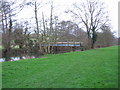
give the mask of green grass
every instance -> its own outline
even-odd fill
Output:
[[[112,46],[114,47],[110,47],[97,49],[85,51],[79,52],[81,51],[66,53],[62,54],[50,55],[46,55],[47,58],[39,58],[35,59],[23,60],[8,62],[3,62],[2,65],[3,70],[2,72],[3,88],[117,88],[118,82],[118,47],[116,46]]]

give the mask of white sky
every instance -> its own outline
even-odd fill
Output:
[[[108,11],[110,22],[112,27],[112,31],[114,31],[117,33],[114,35],[118,36],[118,3],[120,0],[102,0],[100,1],[105,2],[106,7],[106,11]],[[71,18],[70,15],[64,13],[64,11],[69,9],[71,8],[73,3],[76,2],[76,3],[81,1],[83,0],[53,0],[54,12],[55,15],[59,16],[58,18],[61,20],[69,20]],[[34,17],[34,13],[31,12],[33,12],[32,8],[29,7],[29,8],[24,9],[23,11],[19,13],[18,17],[15,17],[20,19],[22,20],[24,20],[20,18],[27,18]],[[50,16],[50,4],[45,4],[47,5],[43,5],[43,6],[39,11],[38,17],[39,15],[41,18],[42,14],[42,10],[47,18],[48,17]],[[49,0],[42,0],[42,2],[49,2]],[[41,0],[37,0],[39,1]]]

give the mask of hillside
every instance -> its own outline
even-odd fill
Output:
[[[61,54],[47,55],[42,58],[23,60],[7,62],[2,62],[2,76],[3,84],[2,82],[3,88],[116,88],[118,83],[117,81],[118,79],[118,48],[117,46],[113,46],[113,47],[102,48],[98,49],[83,51],[82,52],[80,51],[67,53]]]

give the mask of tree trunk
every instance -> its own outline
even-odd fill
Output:
[[[87,49],[91,49],[91,45],[92,47],[91,42],[91,38],[89,34],[88,36],[88,40]]]
[[[94,49],[94,46],[97,39],[97,34],[95,30],[95,27],[93,27],[92,33],[93,31],[92,35],[92,39],[91,48]]]
[[[36,26],[37,29],[36,33],[37,37],[37,41],[38,47],[42,53],[42,49],[41,44],[39,38],[39,27],[38,23],[37,10],[37,5],[35,0],[35,14]]]

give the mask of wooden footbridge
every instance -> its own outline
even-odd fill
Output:
[[[67,52],[79,50],[82,50],[83,44],[83,42],[52,42],[50,45],[50,47],[54,50],[52,51],[57,53],[58,52]],[[47,46],[49,44],[44,44],[44,46]]]

